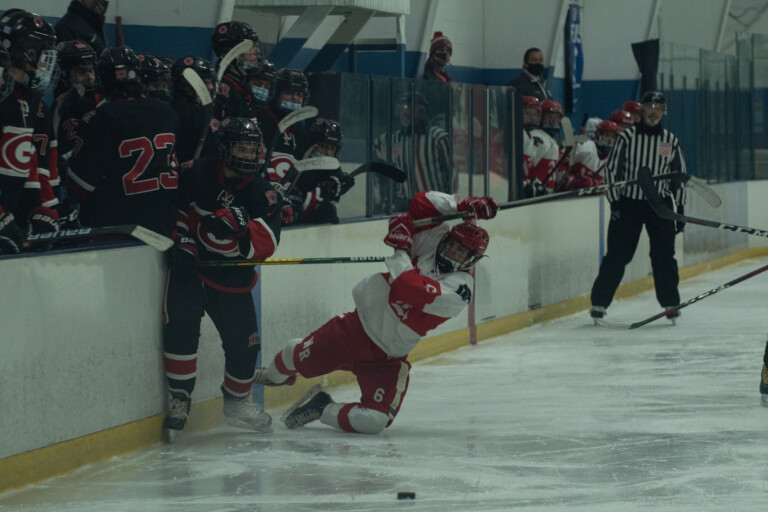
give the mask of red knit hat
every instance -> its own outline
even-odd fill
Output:
[[[440,46],[447,46],[452,54],[452,44],[450,40],[440,31],[435,31],[430,44],[430,49],[429,54],[432,55],[436,50]]]

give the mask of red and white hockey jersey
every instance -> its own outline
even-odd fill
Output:
[[[544,185],[551,192],[555,184],[555,173],[550,174],[559,159],[559,148],[557,142],[548,134],[544,131],[538,128],[530,131],[524,131],[523,138],[524,181],[527,185],[537,179],[539,183],[549,182]]]
[[[604,181],[603,176],[599,174],[606,159],[600,159],[598,154],[596,145],[594,141],[588,140],[577,145],[571,157],[572,164],[570,170],[566,176],[561,188],[564,190],[570,190],[601,185]]]
[[[409,255],[399,250],[385,262],[389,272],[376,274],[368,277],[354,287],[353,296],[360,319],[368,336],[390,357],[402,357],[408,354],[428,332],[447,320],[459,314],[470,303],[473,279],[467,272],[440,273],[435,266],[436,250],[439,242],[451,228],[443,223],[433,227],[417,228]],[[455,198],[448,194],[431,191],[417,193],[411,201],[409,211],[414,220],[458,212]]]

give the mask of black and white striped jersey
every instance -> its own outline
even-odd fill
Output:
[[[645,166],[650,167],[653,176],[674,172],[686,172],[686,167],[681,147],[676,136],[666,129],[652,129],[639,124],[620,133],[606,161],[604,175],[608,184],[628,180],[636,180],[639,169]],[[631,185],[625,188],[609,190],[606,194],[610,202],[618,200],[621,196],[642,201],[645,197],[639,185]],[[673,196],[676,202],[683,203],[685,198],[685,188],[680,186],[674,188],[669,180],[659,180],[655,182],[661,197]]]

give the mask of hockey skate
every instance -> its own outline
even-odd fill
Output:
[[[671,321],[673,325],[676,325],[676,321],[681,315],[680,311],[674,306],[669,306],[664,308],[667,311],[671,311],[667,316],[667,318]]]
[[[598,325],[598,319],[602,319],[606,314],[606,308],[601,306],[592,306],[590,310],[590,316],[593,320],[595,325]]]
[[[281,419],[288,429],[294,429],[305,425],[313,421],[320,419],[323,411],[327,405],[333,402],[329,394],[322,391],[319,385],[316,385],[311,388],[295,403],[282,415]]]
[[[272,432],[271,424],[272,420],[271,416],[265,412],[263,408],[247,400],[245,397],[241,398],[234,397],[230,395],[222,388],[224,397],[223,404],[223,414],[225,417],[225,422],[231,426],[251,430],[258,433],[267,433]]]
[[[191,407],[191,397],[184,391],[169,391],[169,410],[164,420],[163,426],[165,437],[168,442],[172,443],[184,428],[188,418]]]
[[[763,406],[768,407],[768,369],[764,363],[762,367],[760,387],[759,388],[761,395],[761,401]]]
[[[270,379],[267,373],[267,368],[263,367],[257,367],[255,371],[254,379],[254,383],[259,384],[265,386],[271,386],[293,385],[296,380],[296,376],[291,376],[285,381],[281,383],[277,383]]]

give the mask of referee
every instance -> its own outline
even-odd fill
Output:
[[[609,190],[606,194],[610,204],[611,214],[607,235],[607,249],[591,292],[591,317],[596,319],[604,316],[622,279],[626,265],[633,259],[641,233],[644,225],[649,237],[651,263],[657,300],[663,308],[671,308],[680,304],[678,288],[679,279],[678,266],[675,257],[675,235],[683,230],[683,224],[661,218],[654,213],[638,184],[619,190]],[[641,121],[633,127],[621,132],[606,162],[604,175],[608,184],[620,181],[637,179],[638,170],[646,165],[654,175],[686,171],[682,150],[676,136],[662,127],[661,121],[666,111],[666,102],[662,92],[648,91],[641,97]],[[677,183],[672,183],[668,180],[657,180],[656,185],[659,193],[670,208],[675,204],[681,214],[684,201],[684,188]],[[680,315],[677,310],[669,314],[669,318],[675,318]]]

